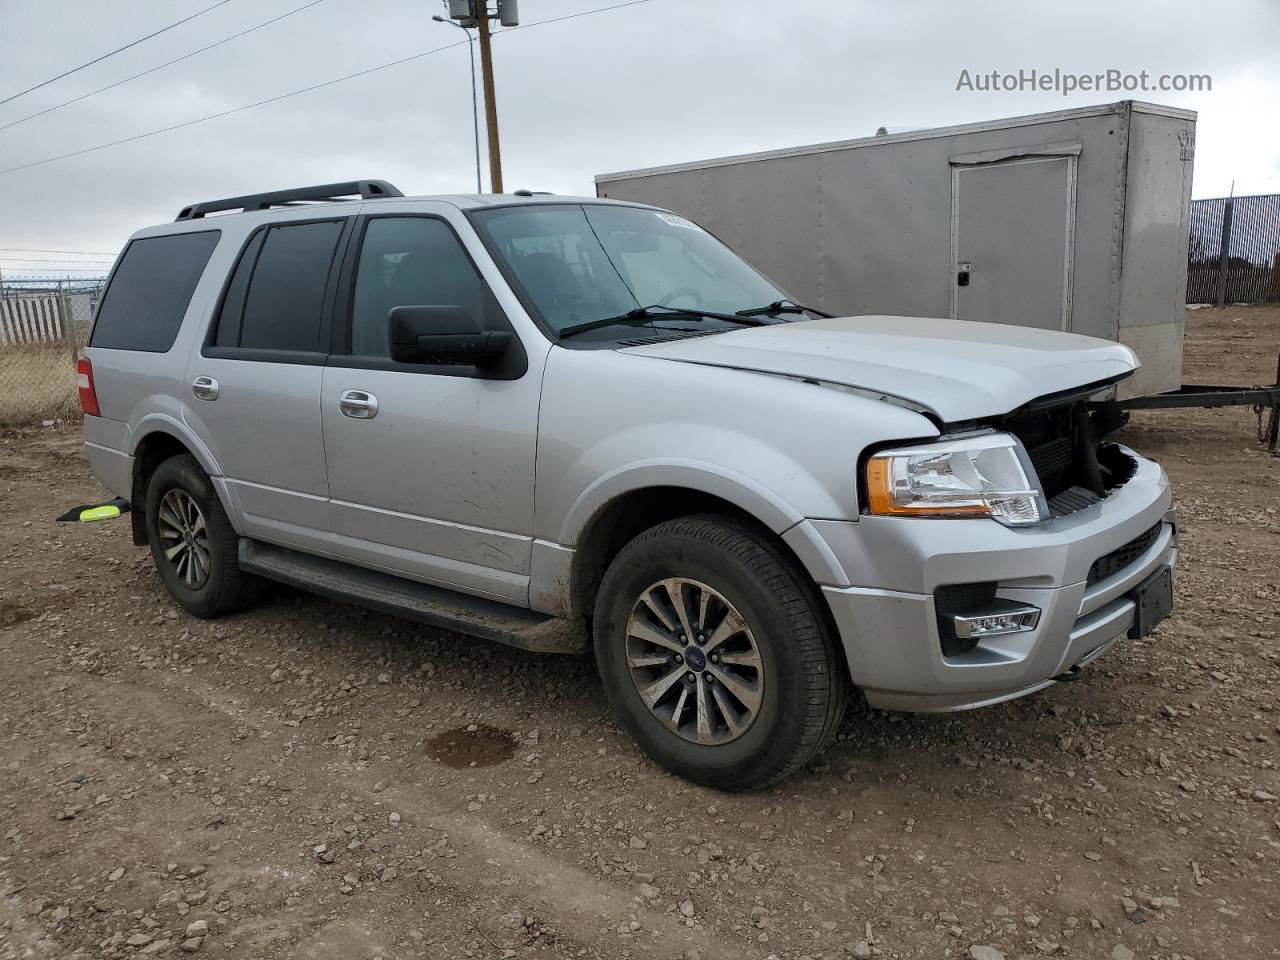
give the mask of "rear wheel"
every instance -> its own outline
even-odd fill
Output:
[[[158,465],[147,486],[146,521],[148,540],[154,562],[169,593],[186,610],[197,617],[208,618],[238,610],[256,598],[257,579],[240,571],[238,564],[238,539],[206,474],[192,455],[179,455]]]
[[[757,789],[786,777],[820,751],[836,728],[846,700],[845,672],[813,588],[763,533],[727,517],[695,516],[663,523],[643,533],[624,548],[607,570],[596,599],[594,626],[596,656],[608,696],[621,722],[655,761],[686,779],[723,790]]]

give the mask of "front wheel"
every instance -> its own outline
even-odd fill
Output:
[[[704,785],[730,791],[764,787],[789,775],[819,752],[836,729],[847,698],[844,669],[812,586],[765,534],[728,517],[696,516],[666,522],[648,530],[624,547],[607,570],[597,596],[594,615],[595,653],[607,694],[620,721],[654,760],[675,774]]]

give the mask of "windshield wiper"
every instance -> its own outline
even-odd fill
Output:
[[[730,314],[704,310],[672,307],[660,304],[655,304],[636,308],[618,315],[570,325],[558,331],[558,336],[562,339],[593,330],[609,326],[642,323],[666,317],[692,320],[717,319],[741,325],[758,326],[764,323],[746,314]]]
[[[743,317],[774,315],[782,313],[806,313],[815,315],[822,318],[831,318],[833,315],[797,303],[793,301],[784,299],[762,306],[739,311],[737,315]]]

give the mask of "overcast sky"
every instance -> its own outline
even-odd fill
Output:
[[[1070,3],[919,0],[814,4],[755,0],[649,0],[638,5],[494,37],[505,185],[591,195],[595,173],[869,135],[883,124],[892,131],[992,119],[1125,99],[1124,93],[979,93],[955,90],[961,72],[1044,70],[1210,74],[1212,92],[1135,95],[1199,111],[1194,196],[1238,194],[1280,192],[1280,4],[1272,0],[1074,0]],[[191,201],[310,183],[366,177],[388,178],[408,194],[475,190],[467,49],[460,47],[262,107],[129,143],[0,175],[0,247],[116,252],[132,230],[173,216]],[[198,56],[49,114],[0,131],[0,170],[214,114],[459,40],[463,32],[431,21],[442,0],[322,0],[316,6]],[[212,4],[216,0],[0,0],[0,100]],[[0,126],[129,76],[300,6],[306,0],[231,0],[188,23],[0,107]],[[619,0],[520,0],[525,24],[610,5]],[[0,250],[4,275],[50,272],[60,265],[12,259],[52,255]]]

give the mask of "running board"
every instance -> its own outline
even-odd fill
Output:
[[[377,571],[248,539],[239,539],[238,560],[241,570],[325,597],[536,652],[551,653],[581,653],[587,649],[584,622],[566,620],[491,600],[436,587]]]

